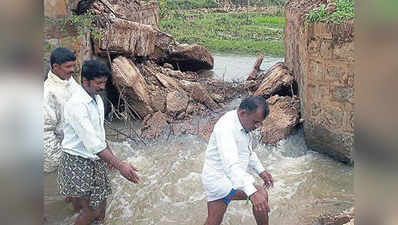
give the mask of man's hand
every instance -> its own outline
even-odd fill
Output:
[[[253,205],[254,210],[258,212],[268,213],[270,210],[268,204],[268,195],[266,191],[260,187],[256,185],[257,191],[249,197]]]
[[[272,177],[271,174],[265,171],[264,170],[261,174],[260,172],[260,176],[259,174],[260,178],[264,181],[264,187],[268,189],[268,188],[273,187],[274,182]]]
[[[130,181],[134,183],[138,184],[140,180],[137,174],[135,173],[138,171],[135,167],[130,164],[126,162],[122,162],[119,167],[119,171],[121,175]]]
[[[108,163],[106,163],[106,167],[110,170],[116,169],[115,168],[112,164]]]

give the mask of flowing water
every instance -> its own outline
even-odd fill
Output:
[[[214,75],[214,78],[221,80],[230,81],[241,81],[246,79],[252,70],[257,57],[249,56],[227,55],[213,54],[214,60],[214,69],[210,73]],[[278,62],[282,62],[284,58],[279,58],[268,56],[264,56],[263,62],[260,67],[260,70],[266,70],[276,63]]]
[[[105,225],[112,225],[156,225],[199,225],[204,223],[207,215],[206,196],[200,180],[206,146],[206,141],[197,136],[186,136],[182,137],[172,137],[168,140],[151,143],[147,146],[123,142],[124,143],[110,142],[111,148],[120,158],[128,160],[140,170],[141,184],[136,185],[128,182],[116,172],[111,172],[113,193],[108,202]],[[308,149],[305,144],[302,131],[301,129],[297,133],[280,142],[275,146],[266,146],[258,144],[254,149],[265,167],[273,175],[275,183],[274,187],[269,190],[269,203],[271,208],[270,219],[270,224],[287,225],[309,224],[312,219],[320,214],[340,212],[351,207],[354,201],[353,186],[353,172],[352,168]],[[72,210],[70,204],[66,204],[61,196],[57,195],[55,174],[45,175],[45,215],[47,220],[46,224],[67,225],[72,224],[77,215]],[[254,225],[255,221],[251,212],[251,205],[243,201],[233,201],[229,206],[223,221],[223,225]],[[234,59],[229,56],[215,57],[215,63],[229,62]],[[245,64],[251,64],[243,74],[249,73],[256,57],[248,57]],[[240,103],[238,99],[231,102],[229,107],[233,108]],[[216,66],[215,77],[220,72]]]

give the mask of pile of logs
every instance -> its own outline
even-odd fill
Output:
[[[143,2],[123,0],[99,0],[91,1],[91,5],[85,4],[86,9],[92,11],[98,17],[97,26],[102,29],[104,36],[102,40],[93,40],[93,48],[95,56],[109,63],[112,69],[112,84],[118,92],[119,100],[113,103],[117,110],[127,112],[129,117],[142,120],[141,137],[150,139],[190,133],[200,135],[208,139],[214,124],[224,111],[223,105],[238,95],[262,95],[268,98],[271,113],[264,122],[262,130],[264,143],[270,144],[274,143],[290,134],[299,121],[299,102],[293,91],[294,78],[283,63],[278,63],[267,71],[260,71],[260,67],[263,57],[259,57],[247,81],[239,83],[222,81],[200,75],[198,71],[212,69],[214,64],[213,58],[209,50],[197,44],[181,44],[176,42],[171,35],[159,30],[159,6],[153,2]]]

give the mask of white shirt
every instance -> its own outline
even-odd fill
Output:
[[[48,78],[44,83],[43,107],[44,123],[44,162],[43,164],[45,172],[51,172],[55,170],[58,166],[60,157],[62,152],[63,126],[64,119],[63,116],[63,108],[65,103],[72,95],[74,88],[79,87],[79,86],[72,76],[69,80],[62,80],[50,70],[48,74]]]
[[[243,191],[249,196],[258,190],[254,186],[254,177],[248,173],[248,169],[253,169],[258,175],[265,170],[254,151],[252,151],[250,136],[246,133],[241,124],[238,117],[237,110],[228,112],[219,119],[215,125],[208,144],[206,152],[204,165],[202,173],[202,182],[207,193],[208,201],[218,200],[227,196],[232,189],[238,189]]]
[[[96,94],[95,100],[80,86],[75,92],[68,102],[65,104],[64,111],[65,120],[64,133],[64,138],[62,143],[63,151],[69,154],[80,156],[87,159],[96,160],[100,158],[96,154],[100,152],[106,148],[105,132],[104,125],[104,105],[100,96]]]

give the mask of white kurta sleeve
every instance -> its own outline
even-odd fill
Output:
[[[252,169],[258,174],[259,174],[264,171],[265,171],[265,170],[261,162],[258,158],[255,152],[252,151],[249,159],[249,163],[248,167],[251,169]]]
[[[51,172],[57,168],[60,156],[62,152],[62,134],[57,134],[57,125],[58,127],[61,119],[60,116],[60,104],[56,102],[55,96],[48,94],[50,95],[45,95],[43,107],[44,125],[43,141],[44,147],[44,172]]]

